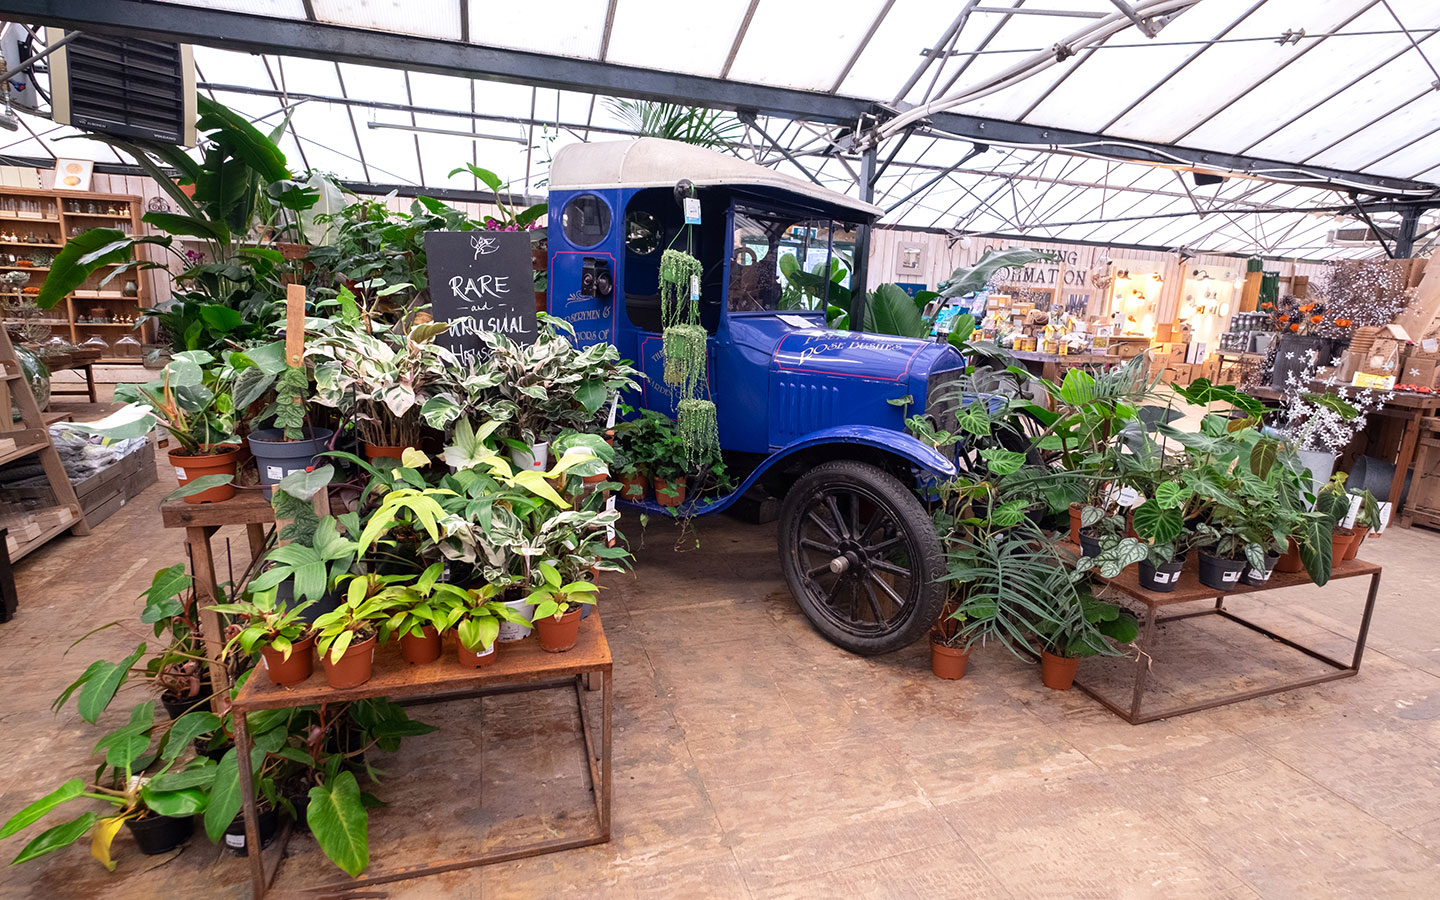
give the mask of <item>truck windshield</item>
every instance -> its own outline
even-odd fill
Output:
[[[788,310],[826,310],[826,305],[847,297],[855,241],[854,226],[827,218],[803,219],[738,204],[734,207],[728,298],[728,309],[733,312]],[[835,291],[837,285],[847,290]]]

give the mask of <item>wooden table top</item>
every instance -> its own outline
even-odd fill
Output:
[[[1073,365],[1096,364],[1118,364],[1129,362],[1128,358],[1104,354],[1067,354],[1049,353],[1034,351],[1018,351],[1010,350],[1009,354],[1017,359],[1034,362],[1050,362],[1065,363]]]
[[[1198,576],[1198,560],[1188,560],[1175,590],[1169,593],[1154,592],[1140,587],[1138,583],[1138,565],[1129,566],[1113,579],[1102,579],[1107,584],[1127,596],[1152,607],[1158,607],[1202,600],[1213,600],[1221,596],[1229,598],[1313,583],[1304,571],[1297,573],[1273,572],[1268,582],[1263,586],[1240,585],[1229,591],[1222,591],[1200,584]],[[1344,562],[1332,570],[1331,580],[1373,575],[1382,571],[1380,565],[1357,559]]]
[[[231,499],[219,502],[201,503],[189,503],[183,498],[164,501],[161,505],[162,522],[165,527],[220,527],[230,525],[268,524],[276,522],[271,502],[259,488],[238,489]],[[331,513],[338,515],[349,510],[332,495],[331,500]]]
[[[379,697],[395,700],[418,697],[433,697],[487,687],[547,680],[612,669],[612,658],[597,609],[592,609],[591,614],[582,620],[576,646],[567,652],[553,653],[542,650],[534,634],[520,641],[496,644],[497,662],[480,670],[459,665],[453,637],[446,637],[441,658],[429,664],[411,664],[403,661],[397,641],[377,646],[371,680],[355,688],[333,689],[326,682],[318,659],[313,674],[305,681],[289,688],[275,686],[264,672],[256,671],[239,691],[232,708],[238,711],[284,708]]]

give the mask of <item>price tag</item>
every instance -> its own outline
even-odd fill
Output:
[[[700,281],[699,276],[692,276],[690,283],[690,300],[699,302],[701,290]]]
[[[699,199],[694,197],[688,197],[683,199],[683,209],[686,225],[701,225],[701,207]]]

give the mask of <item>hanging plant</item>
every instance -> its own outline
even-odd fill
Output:
[[[718,454],[719,446],[717,412],[714,402],[687,397],[677,404],[677,431],[681,440],[687,468],[694,469],[704,460]]]
[[[707,359],[707,332],[702,326],[694,324],[683,324],[666,327],[662,333],[662,345],[664,360],[664,380],[667,384],[681,387],[683,397],[694,397],[698,386],[705,378]]]
[[[692,291],[692,281],[698,281],[703,271],[699,260],[684,251],[667,249],[662,254],[659,272],[662,324],[667,327],[675,325],[699,325],[698,290]]]

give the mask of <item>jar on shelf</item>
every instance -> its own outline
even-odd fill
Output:
[[[114,342],[113,349],[116,357],[139,359],[142,355],[143,350],[142,345],[133,335],[126,334]]]
[[[88,349],[99,350],[102,355],[106,355],[110,352],[111,346],[109,342],[99,335],[95,335],[82,342],[79,346],[82,349]]]

